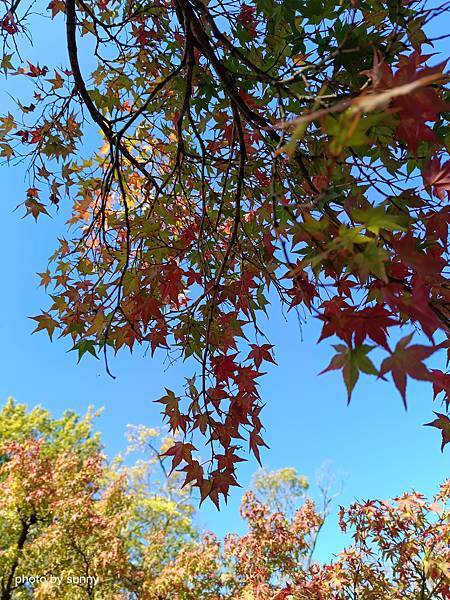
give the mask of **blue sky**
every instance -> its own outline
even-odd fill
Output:
[[[335,501],[335,506],[348,504],[355,499],[394,496],[410,488],[431,494],[449,473],[450,451],[440,452],[439,432],[421,425],[432,419],[433,404],[429,385],[415,383],[408,388],[409,409],[405,414],[399,394],[391,384],[366,378],[357,385],[351,405],[347,406],[345,389],[339,374],[317,375],[328,363],[333,351],[326,342],[316,345],[321,325],[310,318],[300,332],[295,313],[284,317],[276,304],[271,309],[266,329],[271,343],[275,344],[278,366],[271,365],[261,383],[262,396],[267,405],[262,414],[266,430],[265,438],[271,449],[262,452],[263,465],[270,469],[293,466],[314,481],[315,473],[326,463],[336,478],[336,491],[342,486],[342,490]],[[89,405],[105,408],[98,422],[108,454],[112,456],[125,448],[125,430],[128,423],[160,426],[160,406],[152,402],[162,395],[164,386],[178,388],[181,376],[190,372],[182,365],[166,368],[163,353],[151,359],[138,350],[131,357],[126,351],[110,363],[117,377],[114,381],[106,374],[103,362],[86,355],[78,366],[75,353],[68,353],[68,343],[57,339],[52,344],[44,334],[30,335],[34,324],[27,317],[38,313],[49,304],[45,294],[39,287],[36,272],[45,270],[47,259],[54,249],[56,239],[64,230],[62,218],[44,219],[37,225],[30,219],[21,219],[23,209],[13,212],[27,186],[24,182],[23,168],[8,169],[4,166],[2,173],[0,275],[4,288],[0,300],[0,389],[2,402],[10,395],[30,406],[40,404],[59,416],[67,407],[83,413]],[[210,505],[202,506],[199,516],[199,524],[220,534],[243,527],[237,516],[241,490],[235,489],[226,507],[219,513]],[[325,558],[342,547],[333,514],[319,544],[319,558]],[[49,61],[59,44],[56,34],[40,45],[41,64]],[[240,481],[245,489],[257,465],[253,460],[240,467]],[[8,102],[5,91],[0,91],[0,103]],[[61,62],[65,58],[61,47]]]

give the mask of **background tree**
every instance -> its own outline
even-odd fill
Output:
[[[60,419],[52,419],[48,412],[38,407],[28,412],[26,407],[10,400],[0,413],[1,449],[0,484],[0,597],[4,600],[35,597],[60,599],[145,597],[142,590],[158,577],[161,569],[196,537],[191,520],[193,508],[187,501],[187,492],[167,493],[167,487],[151,480],[150,474],[157,459],[151,456],[145,461],[145,469],[140,462],[126,469],[118,460],[112,467],[102,454],[98,435],[92,432],[92,412],[81,418],[69,411]],[[39,585],[28,585],[27,577],[39,576],[44,579]],[[52,575],[61,578],[61,585],[49,582]],[[76,577],[74,584],[68,580]]]
[[[92,412],[81,419],[71,412],[56,420],[40,407],[30,411],[10,400],[0,413],[1,444],[0,489],[0,596],[3,600],[32,598],[74,600],[90,599],[201,600],[330,600],[381,599],[447,600],[450,587],[450,532],[449,513],[450,481],[445,482],[432,502],[415,492],[387,501],[359,502],[340,512],[340,526],[353,535],[353,544],[328,563],[318,563],[315,554],[317,536],[326,517],[327,501],[321,510],[306,493],[307,481],[292,469],[261,473],[256,477],[256,489],[243,495],[241,513],[249,530],[243,535],[229,534],[223,542],[210,533],[198,531],[188,489],[179,490],[180,473],[166,477],[162,452],[173,440],[161,438],[156,430],[140,427],[130,430],[130,450],[145,452],[143,461],[121,457],[109,463],[101,453],[99,436],[93,433]],[[28,577],[40,577],[40,582],[28,583]],[[60,584],[49,581],[51,576],[62,578]],[[71,584],[68,577],[87,578]]]
[[[311,313],[323,322],[321,338],[337,337],[336,353],[326,370],[341,369],[349,399],[360,374],[392,379],[405,404],[408,378],[432,382],[435,396],[443,394],[443,408],[430,424],[442,432],[442,447],[449,441],[448,374],[424,361],[448,345],[449,307],[448,268],[448,206],[450,163],[447,152],[448,96],[445,60],[434,58],[430,21],[440,22],[444,39],[448,5],[429,6],[419,1],[347,0],[253,0],[244,3],[219,0],[160,0],[152,3],[110,0],[52,0],[48,7],[55,26],[65,27],[68,59],[63,67],[24,60],[28,37],[36,25],[28,2],[6,2],[1,25],[4,74],[27,77],[36,85],[32,97],[18,99],[18,111],[0,118],[1,154],[9,162],[29,160],[30,183],[24,201],[25,211],[36,219],[71,202],[70,235],[62,238],[41,278],[52,299],[49,310],[34,317],[37,329],[70,337],[78,355],[104,353],[107,367],[108,352],[145,343],[153,353],[159,348],[197,363],[197,372],[178,393],[169,390],[160,401],[172,431],[182,430],[186,437],[168,451],[174,466],[216,503],[236,483],[235,466],[242,458],[242,438],[258,459],[263,440],[258,382],[264,362],[275,362],[258,318],[274,297],[301,315]],[[207,436],[210,460],[200,464],[195,445],[197,431]],[[98,152],[88,153],[93,127],[100,133]],[[427,343],[413,342],[414,330],[422,331]],[[81,66],[94,63],[89,73]]]
[[[231,598],[248,598],[254,600],[323,600],[332,598],[336,600],[377,599],[429,599],[442,600],[448,598],[450,587],[450,560],[449,545],[450,537],[448,504],[450,495],[449,482],[446,481],[432,501],[428,501],[419,493],[407,493],[391,501],[372,501],[356,503],[347,509],[341,509],[340,528],[344,531],[352,531],[353,544],[345,549],[332,561],[326,564],[319,564],[313,560],[316,537],[325,516],[309,497],[290,519],[280,512],[274,512],[251,492],[243,497],[242,514],[248,522],[249,533],[243,536],[231,536],[226,540],[224,554],[228,558],[232,558],[236,576],[240,584],[240,592]]]
[[[274,510],[288,514],[296,510],[300,502],[305,496],[309,486],[308,481],[305,476],[300,476],[294,467],[287,467],[271,472],[264,469],[257,471],[253,478],[253,488],[260,498]]]

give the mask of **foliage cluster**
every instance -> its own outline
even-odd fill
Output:
[[[181,430],[186,435],[168,451],[176,468],[216,504],[236,483],[236,467],[244,454],[243,439],[257,458],[264,443],[258,382],[265,364],[274,362],[271,346],[262,329],[269,302],[277,295],[285,309],[316,316],[323,324],[320,340],[334,338],[335,354],[326,370],[341,370],[349,398],[361,375],[393,380],[405,404],[408,379],[430,382],[443,404],[430,424],[441,432],[443,448],[450,439],[449,399],[450,374],[426,360],[449,347],[448,235],[450,179],[446,62],[433,57],[434,40],[430,32],[441,23],[442,38],[449,7],[415,0],[247,0],[158,0],[154,2],[107,0],[52,0],[48,7],[55,28],[64,26],[68,61],[64,66],[25,61],[26,38],[38,26],[29,1],[12,2],[0,22],[4,45],[1,67],[5,75],[26,78],[34,85],[31,97],[17,99],[17,111],[0,116],[0,153],[7,162],[29,161],[30,184],[23,200],[25,211],[36,219],[61,207],[68,213],[69,234],[62,236],[47,268],[39,275],[51,298],[49,309],[33,317],[39,330],[69,338],[79,356],[105,354],[115,352],[141,344],[192,361],[196,372],[176,391],[169,390],[159,401],[172,431]],[[210,447],[209,460],[201,464],[197,450],[200,432]],[[97,151],[88,154],[93,127],[99,132]],[[413,341],[415,330],[422,333],[426,343]]]

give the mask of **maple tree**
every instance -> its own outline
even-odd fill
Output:
[[[339,512],[340,529],[353,537],[344,550],[327,562],[316,559],[317,541],[333,500],[326,485],[319,504],[310,497],[307,479],[292,468],[256,472],[252,490],[242,495],[241,514],[248,528],[243,535],[229,534],[222,540],[212,533],[197,530],[192,486],[180,490],[180,473],[169,474],[163,452],[175,441],[146,426],[129,427],[128,461],[122,455],[110,461],[103,455],[100,437],[94,432],[92,411],[82,418],[68,411],[59,419],[53,419],[48,411],[38,407],[30,410],[10,399],[0,411],[0,597],[4,600],[46,599],[83,600],[135,599],[156,600],[316,600],[395,599],[448,600],[450,587],[450,480],[443,483],[432,501],[417,492],[405,493],[392,500],[357,502]]]
[[[52,297],[48,310],[34,317],[37,329],[69,337],[78,356],[104,354],[108,372],[108,353],[143,344],[192,361],[196,370],[183,389],[168,392],[159,400],[171,430],[185,433],[167,452],[173,466],[217,504],[236,483],[236,464],[243,459],[242,439],[257,458],[264,443],[258,382],[265,364],[274,362],[272,347],[261,328],[261,316],[276,296],[285,306],[323,321],[321,339],[337,338],[336,353],[326,370],[341,370],[349,399],[361,374],[394,381],[406,406],[407,379],[430,382],[443,407],[430,425],[441,431],[444,445],[449,441],[449,373],[429,366],[425,360],[448,347],[449,308],[448,267],[448,234],[450,179],[447,124],[449,112],[446,61],[434,56],[430,22],[445,24],[449,7],[397,0],[249,0],[243,3],[220,0],[160,0],[152,3],[110,0],[52,0],[47,8],[56,27],[64,25],[68,58],[63,65],[43,65],[23,57],[37,18],[24,0],[6,5],[0,28],[3,39],[2,70],[6,76],[26,77],[35,87],[30,99],[18,101],[18,111],[0,117],[0,154],[7,162],[29,160],[30,183],[23,202],[26,213],[37,219],[56,209],[68,210],[70,231],[63,236],[40,280]],[[209,461],[199,462],[196,433],[205,434],[210,450]],[[425,344],[412,339],[416,330],[424,333]],[[97,151],[87,151],[93,136],[98,138]]]
[[[318,509],[312,500],[307,498],[290,520],[283,512],[275,512],[251,493],[244,496],[241,511],[249,526],[249,533],[243,536],[229,536],[225,543],[225,554],[234,558],[237,578],[241,586],[240,594],[231,597],[259,600],[319,600],[332,598],[333,600],[423,598],[444,600],[450,596],[449,548],[450,534],[448,521],[449,481],[442,485],[432,502],[428,502],[419,492],[406,493],[390,501],[373,500],[356,503],[340,511],[340,527],[343,532],[352,531],[352,544],[340,553],[330,563],[320,564],[313,560],[316,538],[326,514]]]

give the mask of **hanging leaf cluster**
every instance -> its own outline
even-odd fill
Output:
[[[78,357],[105,355],[142,345],[192,362],[194,374],[177,390],[169,390],[159,401],[171,429],[185,434],[167,453],[176,468],[217,504],[236,483],[236,468],[247,446],[257,458],[264,443],[259,382],[265,368],[276,361],[262,327],[270,304],[279,300],[286,309],[318,318],[323,324],[321,339],[334,339],[335,354],[326,370],[340,370],[350,397],[361,375],[393,380],[406,406],[408,379],[430,382],[443,405],[432,425],[442,432],[444,446],[449,439],[448,395],[450,376],[444,369],[449,324],[448,239],[450,176],[448,121],[450,110],[445,57],[435,55],[431,32],[446,22],[448,7],[387,0],[260,0],[226,3],[216,0],[158,0],[154,2],[103,0],[52,0],[47,8],[54,27],[65,31],[65,47],[56,58],[65,64],[42,65],[23,56],[37,20],[26,3],[15,4],[0,17],[3,52],[0,66],[5,75],[26,78],[34,87],[31,97],[19,98],[17,111],[0,117],[0,154],[6,162],[28,161],[31,182],[22,199],[25,213],[38,220],[59,209],[68,214],[68,225],[41,279],[51,298],[47,311],[35,316],[36,329],[69,338]],[[199,459],[197,431],[205,436],[211,453],[205,463]]]

